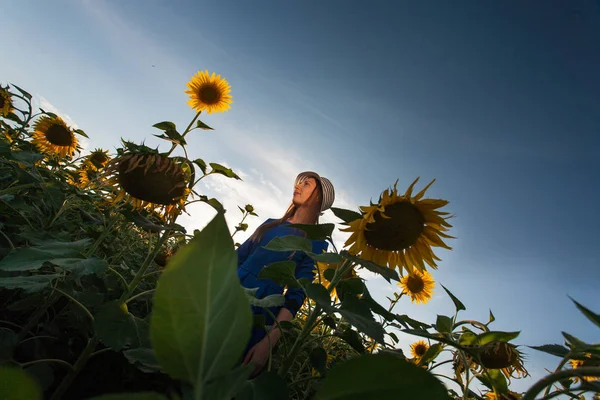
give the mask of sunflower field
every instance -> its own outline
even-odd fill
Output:
[[[600,344],[586,343],[566,332],[564,344],[545,344],[532,348],[558,357],[558,365],[524,394],[511,390],[511,380],[528,376],[522,348],[514,343],[520,333],[493,330],[493,313],[485,323],[464,317],[466,306],[445,287],[440,285],[455,307],[454,315],[441,315],[428,323],[395,311],[400,302],[410,301],[426,305],[436,285],[432,273],[442,261],[435,253],[436,248],[451,249],[451,217],[446,200],[425,197],[433,181],[417,192],[418,179],[402,191],[397,183],[382,192],[377,202],[352,210],[333,208],[340,230],[351,234],[341,250],[336,248],[332,236],[337,224],[292,225],[306,235],[276,238],[265,247],[272,251],[303,251],[315,261],[315,280],[295,279],[293,261],[266,265],[258,277],[305,291],[307,299],[293,322],[276,323],[283,333],[262,373],[252,378],[253,367],[240,363],[252,327],[264,327],[264,320],[252,317],[250,305],[268,308],[284,304],[281,294],[257,298],[254,290],[242,288],[238,279],[235,234],[248,228],[247,219],[257,216],[251,203],[239,206],[240,222],[231,233],[220,201],[197,192],[197,183],[216,174],[240,180],[231,168],[190,155],[185,136],[196,129],[213,130],[198,118],[201,114],[226,112],[232,101],[228,82],[218,75],[200,71],[188,83],[189,106],[197,113],[182,132],[174,122],[162,121],[153,126],[165,144],[164,150],[123,140],[114,152],[98,148],[84,155],[79,142],[88,135],[49,111],[33,109],[31,94],[13,84],[0,87],[0,399],[211,399],[314,399],[318,400],[349,399],[505,399],[600,398]],[[204,229],[188,232],[176,220],[193,202],[203,202],[216,209],[216,216]],[[399,288],[387,304],[379,304],[368,290],[360,270],[373,272]],[[573,299],[574,307],[600,328],[600,316]],[[310,239],[330,241],[333,251],[313,254]],[[400,350],[400,337],[413,337],[409,355]]]

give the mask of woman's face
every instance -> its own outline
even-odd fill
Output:
[[[301,206],[306,203],[315,189],[317,184],[315,178],[308,178],[298,184],[294,187],[293,202],[296,206]]]

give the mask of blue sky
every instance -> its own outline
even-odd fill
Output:
[[[189,141],[193,156],[227,164],[243,176],[244,182],[208,178],[200,190],[225,201],[231,224],[237,224],[235,206],[253,202],[262,218],[251,221],[251,229],[265,218],[279,216],[289,203],[293,178],[299,171],[314,170],[330,178],[336,187],[339,208],[365,204],[398,179],[402,189],[420,175],[422,187],[433,178],[438,179],[427,194],[452,201],[447,209],[455,214],[453,250],[437,252],[444,260],[433,276],[451,290],[468,306],[463,318],[486,320],[490,307],[496,316],[495,329],[523,331],[516,342],[525,345],[562,343],[561,329],[587,340],[598,342],[598,330],[575,310],[567,294],[600,313],[600,219],[596,205],[600,190],[600,74],[600,5],[595,1],[501,2],[247,2],[139,1],[112,1],[4,2],[0,23],[1,44],[0,81],[14,83],[37,95],[42,105],[60,112],[92,137],[86,146],[114,149],[120,137],[157,145],[152,124],[167,119],[185,127],[194,114],[186,105],[185,84],[197,69],[219,72],[231,83],[234,100],[231,111],[202,118],[215,132],[195,131]],[[440,289],[429,305],[417,307],[404,303],[396,310],[433,323],[436,314],[452,313],[453,305]],[[559,360],[526,349],[533,380]],[[214,215],[208,207],[196,205],[182,221],[190,228],[201,227]],[[370,276],[369,284],[381,300],[394,289]],[[533,382],[527,378],[513,385],[522,391]]]

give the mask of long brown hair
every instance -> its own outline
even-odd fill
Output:
[[[315,178],[316,186],[315,188],[305,203],[305,207],[307,207],[306,220],[298,223],[309,224],[318,224],[321,211],[322,197],[323,199],[321,183]],[[249,239],[254,242],[258,242],[266,231],[279,225],[293,217],[298,209],[298,207],[292,202],[282,217],[268,223],[259,226]]]

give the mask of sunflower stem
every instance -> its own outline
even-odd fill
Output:
[[[305,338],[309,335],[312,330],[314,324],[323,309],[317,304],[316,306],[308,317],[303,329],[291,348],[290,353],[285,359],[282,364],[278,370],[278,375],[284,378],[288,372],[292,365],[298,353]]]
[[[184,137],[189,133],[192,126],[196,121],[199,117],[202,111],[199,111],[195,116],[182,134],[182,138],[186,138]],[[177,146],[177,144],[173,143],[171,148],[167,154],[167,157],[170,156]]]
[[[39,359],[37,360],[36,360],[20,364],[21,368],[26,368],[29,366],[41,363],[54,363],[63,365],[67,367],[71,370],[73,369],[73,365],[64,360],[58,359]]]
[[[49,400],[57,400],[61,399],[68,389],[73,381],[86,364],[90,356],[100,341],[95,337],[89,339],[89,340],[87,345],[65,378],[61,382]]]
[[[563,370],[547,376],[541,379],[528,390],[522,398],[522,400],[535,400],[536,397],[545,387],[550,386],[554,383],[563,379],[573,377],[594,376],[600,376],[600,367],[578,367],[580,368]]]

